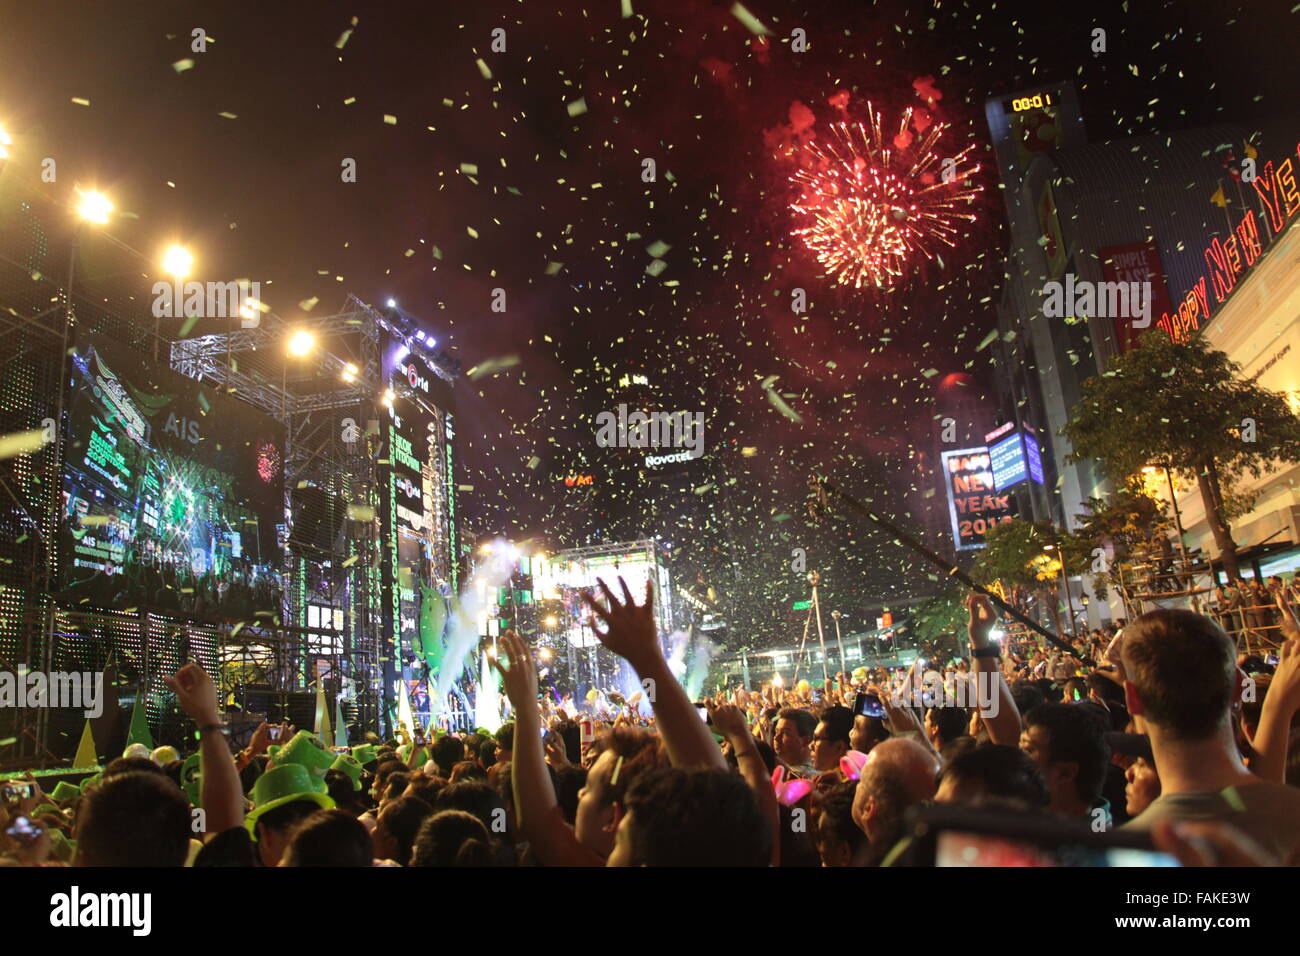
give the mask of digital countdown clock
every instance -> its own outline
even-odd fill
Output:
[[[1011,112],[1022,112],[1034,109],[1040,109],[1052,106],[1053,100],[1050,93],[1042,93],[1029,96],[1010,98]]]

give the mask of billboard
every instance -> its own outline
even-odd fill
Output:
[[[1027,479],[1027,464],[1022,435],[1017,431],[1013,431],[989,446],[990,463],[994,481],[994,490],[999,492]]]
[[[980,447],[941,452],[941,464],[947,493],[954,544],[958,551],[983,548],[985,534],[995,525],[1013,519],[1008,495],[997,495],[988,447]]]
[[[1146,241],[1105,247],[1097,250],[1104,282],[1150,283],[1151,289],[1150,307],[1152,316],[1166,315],[1171,309],[1169,296],[1159,251],[1153,242]],[[1119,352],[1126,352],[1137,346],[1139,338],[1147,329],[1135,327],[1132,319],[1116,316],[1113,321]]]
[[[60,521],[58,585],[61,597],[111,608],[153,608],[229,618],[251,617],[256,611],[279,613],[282,557],[275,528],[284,521],[283,426],[249,406],[167,369],[144,365],[135,353],[102,336],[83,333],[70,353]]]
[[[1000,492],[1027,479],[1043,484],[1044,480],[1040,450],[1034,433],[1026,427],[1024,433],[1013,430],[1013,423],[1009,423],[986,436],[995,491]]]

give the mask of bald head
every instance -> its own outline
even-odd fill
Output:
[[[915,804],[932,799],[935,793],[939,762],[931,751],[913,739],[893,737],[876,745],[868,755],[856,792],[852,812],[853,818],[872,843],[895,838],[907,809]]]

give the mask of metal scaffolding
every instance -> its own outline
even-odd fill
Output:
[[[220,385],[227,393],[262,410],[285,425],[285,502],[287,526],[294,489],[310,486],[324,490],[349,505],[348,533],[339,550],[313,561],[286,548],[283,627],[300,634],[306,626],[308,574],[330,581],[332,591],[344,604],[343,658],[366,663],[353,673],[334,668],[329,682],[336,685],[345,675],[356,682],[363,714],[377,715],[380,677],[377,667],[384,631],[378,576],[374,572],[383,554],[374,515],[380,505],[383,484],[377,458],[383,394],[382,351],[385,331],[401,335],[378,311],[350,295],[342,312],[289,322],[271,312],[259,317],[259,325],[172,342],[170,349],[171,368],[196,380]],[[277,667],[278,691],[305,689],[312,681],[303,660],[312,650],[299,640],[286,645],[296,659]],[[286,348],[289,336],[301,330],[314,336],[314,349],[302,357],[290,356]],[[237,658],[245,635],[226,634],[222,644],[223,659]]]

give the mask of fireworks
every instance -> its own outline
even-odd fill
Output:
[[[981,187],[971,179],[980,167],[967,161],[973,145],[947,158],[935,150],[948,124],[937,123],[912,131],[913,110],[903,111],[897,133],[888,139],[881,129],[881,116],[868,105],[868,123],[834,123],[829,141],[809,143],[801,157],[801,168],[791,177],[798,193],[791,205],[799,225],[794,229],[825,270],[839,282],[859,289],[865,285],[889,289],[919,255],[931,259],[937,242],[952,247],[960,236],[959,223],[976,219],[968,208]]]

